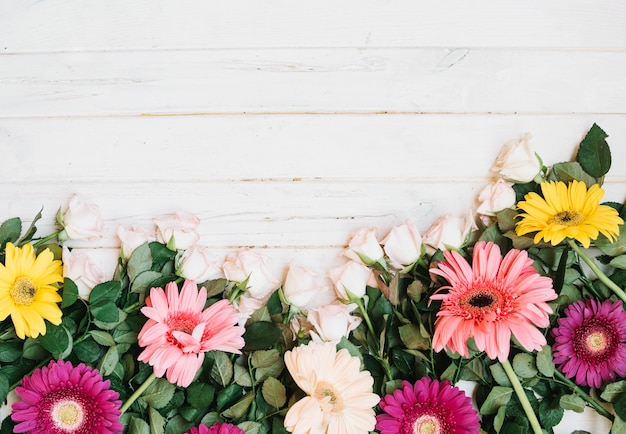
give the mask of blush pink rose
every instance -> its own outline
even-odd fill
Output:
[[[88,301],[90,293],[95,286],[105,281],[104,275],[100,268],[92,262],[86,254],[78,253],[69,250],[67,246],[63,246],[62,256],[63,268],[63,276],[72,280],[76,285],[78,289],[78,294],[81,299]]]
[[[365,227],[357,230],[350,240],[347,248],[343,254],[353,261],[362,262],[366,265],[372,265],[382,259],[384,255],[384,253],[377,238],[377,228],[366,228]]]
[[[82,202],[77,195],[73,195],[70,200],[67,207],[62,214],[60,209],[57,218],[58,222],[64,228],[64,234],[59,234],[59,239],[63,241],[68,238],[74,240],[86,240],[91,241],[102,237],[104,227],[104,223],[97,205]]]
[[[360,262],[353,261],[349,261],[341,266],[333,268],[328,272],[330,278],[334,284],[335,290],[339,299],[344,300],[351,300],[355,298],[361,298],[365,295],[367,284],[372,281],[372,271]]]
[[[157,227],[156,234],[156,240],[168,246],[172,250],[184,250],[190,247],[201,238],[197,230],[200,223],[200,219],[194,215],[182,212],[177,212],[175,214],[161,218],[154,218],[153,220]]]
[[[529,133],[525,133],[522,137],[510,141],[504,144],[495,161],[492,166],[491,170],[507,180],[516,183],[527,183],[531,181],[540,173],[542,164],[535,152],[530,148],[529,141],[532,137]]]
[[[283,287],[283,294],[287,302],[299,310],[306,310],[326,304],[330,303],[336,299],[336,295],[330,283],[320,275],[307,268],[291,264],[288,269]]]
[[[427,245],[427,249],[431,255],[438,249],[442,250],[457,249],[463,247],[472,231],[477,229],[472,213],[470,212],[464,217],[459,217],[448,214],[441,217],[430,227],[424,235],[423,242]]]
[[[146,243],[156,241],[156,235],[154,231],[149,231],[141,227],[133,226],[129,227],[119,226],[117,231],[117,235],[121,242],[121,258],[128,259],[136,248]]]
[[[345,304],[339,301],[338,301],[307,311],[307,319],[314,329],[310,331],[311,338],[315,341],[320,341],[338,343],[342,337],[347,338],[352,330],[354,330],[361,322],[361,318],[350,314],[358,307],[355,303]]]
[[[416,225],[407,220],[404,224],[393,227],[383,240],[384,250],[388,257],[392,266],[398,269],[401,269],[416,262],[422,256],[422,238]]]
[[[478,196],[479,205],[477,209],[478,214],[489,216],[493,216],[498,212],[515,205],[516,201],[516,194],[511,184],[502,178],[499,179],[488,184],[482,189]]]
[[[263,299],[280,286],[280,281],[276,279],[268,267],[268,259],[248,248],[243,248],[235,253],[231,253],[227,255],[223,264],[223,269],[226,279],[233,282],[242,283],[247,280],[246,293],[250,296],[257,299]]]
[[[199,283],[205,282],[205,281],[222,277],[222,273],[216,256],[211,253],[208,249],[194,245],[184,251],[178,262],[176,274],[188,280],[192,280]]]

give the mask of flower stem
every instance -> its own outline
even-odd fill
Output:
[[[605,417],[611,421],[614,421],[614,416],[606,409],[577,385],[569,379],[564,376],[560,371],[556,370],[554,372],[554,376],[564,383],[569,387],[578,395],[582,398],[600,414]]]
[[[368,330],[371,334],[374,339],[378,336],[374,330],[373,325],[361,298],[354,297],[350,300],[356,303],[361,314],[367,325]],[[382,348],[378,348],[378,354],[376,354],[377,359],[380,361],[383,368],[386,376],[388,380],[392,380],[393,378],[390,365],[387,359],[383,356],[383,352]],[[377,347],[381,347],[378,344]]]
[[[58,235],[61,231],[57,231],[33,243],[33,247],[36,248],[57,237]]]
[[[520,382],[509,361],[505,360],[506,361],[500,362],[506,373],[526,414],[532,429],[535,434],[542,434],[541,426],[535,414]]]
[[[608,277],[598,266],[595,261],[591,258],[578,246],[574,240],[570,238],[568,242],[571,247],[578,255],[590,268],[596,275],[600,281],[604,283],[608,287],[623,301],[626,303],[626,293],[616,284],[611,280]]]
[[[126,401],[120,408],[121,414],[123,414],[135,401],[150,385],[153,381],[157,378],[154,371],[135,391]]]

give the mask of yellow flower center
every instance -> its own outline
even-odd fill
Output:
[[[441,426],[437,418],[431,415],[423,415],[416,419],[413,425],[413,434],[437,434],[441,433]]]
[[[584,221],[585,217],[581,212],[573,210],[566,210],[568,211],[563,211],[551,217],[549,223],[552,224],[556,224],[566,226],[576,226],[580,224]]]
[[[321,407],[324,412],[332,412],[336,413],[341,412],[344,408],[344,404],[340,396],[335,388],[330,384],[326,382],[322,381],[317,386],[315,390],[313,395],[319,402]]]
[[[585,340],[586,346],[590,352],[595,353],[603,351],[607,348],[608,344],[608,340],[606,335],[601,331],[594,331],[587,336]]]
[[[82,406],[77,402],[73,400],[61,400],[54,405],[51,412],[52,419],[58,428],[70,431],[79,428],[83,422],[84,414]]]
[[[11,288],[10,294],[15,304],[19,305],[28,306],[32,303],[37,291],[37,289],[32,279],[28,277],[20,277],[15,280],[15,282]]]

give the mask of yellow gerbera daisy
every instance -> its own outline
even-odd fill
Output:
[[[54,285],[63,281],[61,260],[55,260],[52,253],[48,248],[36,256],[32,244],[26,244],[22,248],[16,247],[11,243],[7,243],[6,250],[5,265],[0,264],[0,320],[5,320],[10,314],[17,336],[23,339],[27,337],[35,337],[46,334],[46,327],[44,319],[56,325],[61,323],[62,312],[57,304],[62,299]]]
[[[535,232],[534,242],[537,243],[542,239],[554,245],[558,244],[566,238],[572,238],[580,242],[585,248],[589,247],[591,240],[595,240],[600,232],[613,242],[619,234],[619,225],[624,223],[614,208],[599,203],[605,192],[597,183],[587,189],[585,182],[574,180],[567,185],[563,182],[549,181],[540,184],[543,197],[533,192],[526,194],[523,201],[518,203],[518,208],[526,212],[519,215],[523,218],[516,226],[517,236]]]

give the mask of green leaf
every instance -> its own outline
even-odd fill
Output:
[[[568,395],[564,395],[560,397],[559,404],[563,409],[567,410],[571,410],[578,413],[582,413],[586,406],[586,401],[577,395],[570,394]]]
[[[224,352],[220,351],[214,351],[212,355],[213,355],[214,361],[210,374],[211,378],[219,384],[223,386],[229,384],[232,378],[233,374],[233,367],[232,363],[229,358]]]
[[[420,331],[420,327],[415,324],[407,324],[398,328],[400,338],[405,345],[407,349],[424,350],[430,348],[430,339],[423,337]]]
[[[100,321],[109,323],[113,323],[119,320],[119,310],[116,304],[112,301],[103,300],[96,303],[91,303],[91,312],[95,319]]]
[[[237,427],[244,431],[247,434],[266,434],[267,431],[262,424],[258,422],[249,421],[245,421],[237,425]],[[273,431],[272,434],[276,434]],[[284,432],[288,433],[287,431]]]
[[[609,136],[595,123],[594,123],[584,139],[582,140],[575,160],[580,163],[584,170],[591,175],[597,178],[604,176],[609,171],[611,164],[611,155],[609,146],[605,139]]]
[[[268,348],[277,343],[282,333],[280,329],[271,322],[259,321],[246,326],[246,330],[243,336],[245,342],[244,351],[254,351]]]
[[[505,420],[506,410],[506,406],[503,406],[497,409],[496,415],[494,418],[494,429],[495,429],[498,434],[502,428],[503,425]]]
[[[219,392],[217,398],[217,406],[218,412],[225,408],[235,403],[239,398],[243,396],[243,388],[236,384],[231,384]]]
[[[524,353],[520,353],[514,356],[512,365],[515,372],[522,378],[527,378],[525,379],[533,378],[539,373],[536,367],[534,358],[529,354]]]
[[[113,346],[117,343],[116,342],[110,334],[104,331],[97,330],[93,330],[89,332],[89,333],[98,344],[106,346]]]
[[[19,245],[23,245],[23,243],[30,242],[36,233],[37,231],[36,225],[37,221],[41,219],[42,217],[43,206],[33,219],[31,223],[27,229],[24,234],[17,242]]]
[[[0,226],[0,247],[3,251],[7,243],[11,241],[14,245],[19,238],[21,233],[22,227],[21,219],[19,217],[15,217],[7,220],[3,222]]]
[[[554,164],[552,170],[557,180],[567,183],[576,180],[584,182],[588,188],[597,183],[596,179],[585,172],[578,162],[564,162],[560,163]]]
[[[538,414],[541,424],[543,428],[549,429],[555,426],[561,422],[564,413],[564,409],[559,406],[559,401],[552,402],[548,398],[541,401],[539,407]]]
[[[616,413],[622,420],[626,420],[626,392],[625,394],[621,394],[618,398],[614,400],[613,405]]]
[[[58,356],[64,353],[70,347],[70,339],[71,337],[63,325],[55,326],[46,321],[46,335],[41,335],[37,338],[43,347],[52,354]]]
[[[165,434],[165,420],[158,411],[151,407],[149,409],[150,433],[151,434]]]
[[[616,239],[612,241],[605,237],[604,235],[600,234],[596,240],[595,245],[605,254],[614,257],[621,255],[626,253],[626,225],[619,225],[620,232]]]
[[[78,288],[74,281],[67,277],[65,277],[63,286],[62,295],[62,302],[61,307],[64,308],[68,307],[75,303],[78,298]]]
[[[0,373],[0,402],[4,402],[9,392],[10,387],[10,383],[9,380],[4,374]]]
[[[164,277],[162,273],[150,270],[141,272],[132,282],[131,285],[131,292],[136,293],[143,293],[154,286],[153,284],[156,280]]]
[[[615,268],[622,269],[626,269],[626,255],[621,255],[614,258],[610,261],[609,265]]]
[[[552,353],[550,346],[546,345],[537,353],[536,360],[536,366],[539,372],[543,375],[547,377],[553,377],[555,368],[553,360]]]
[[[264,400],[269,404],[275,408],[280,409],[286,402],[286,388],[280,381],[273,377],[269,377],[263,382],[262,391],[262,395]]]
[[[604,390],[600,396],[602,399],[608,402],[613,402],[621,395],[626,391],[626,380],[621,380],[623,381],[618,381],[613,383],[607,384]]]
[[[147,422],[143,420],[133,416],[130,421],[128,428],[128,434],[150,434],[150,427]]]
[[[278,362],[281,357],[280,352],[274,348],[270,350],[263,350],[255,351],[251,356],[251,363],[252,367],[257,368],[264,368],[269,367],[273,365]]]
[[[146,390],[142,396],[137,401],[142,401],[146,404],[156,409],[164,408],[169,403],[173,396],[176,388],[176,386],[166,380],[158,377]]]
[[[191,384],[187,389],[187,402],[193,407],[199,409],[207,409],[212,402],[214,398],[215,392],[215,387],[209,384],[197,382]]]
[[[610,434],[622,434],[626,432],[626,422],[620,417],[615,417],[615,420],[613,421],[611,429]]]
[[[97,366],[97,368],[103,376],[108,376],[112,373],[119,361],[119,355],[118,350],[116,346],[111,346],[107,351],[104,356],[100,361]]]
[[[252,379],[248,370],[244,367],[238,364],[234,364],[234,379],[235,383],[243,387],[252,387]]]
[[[505,406],[509,402],[511,398],[514,390],[510,387],[498,386],[494,386],[491,390],[485,401],[480,408],[480,414],[483,415],[495,414],[501,406]]]
[[[504,369],[500,363],[496,363],[489,366],[493,379],[501,386],[505,386],[510,387],[511,385],[510,380]]]
[[[74,347],[73,352],[79,360],[85,363],[91,364],[97,362],[101,357],[103,353],[102,347],[101,347],[92,339],[87,339],[77,343]]]
[[[22,353],[22,342],[10,341],[5,342],[0,342],[0,363],[9,363],[14,361],[21,357]]]
[[[145,243],[134,250],[129,259],[127,265],[127,271],[129,279],[132,282],[139,274],[143,272],[151,269],[153,259],[150,248],[148,243]]]
[[[254,400],[254,394],[251,392],[246,394],[243,398],[222,413],[223,417],[230,418],[236,419],[244,415]]]
[[[91,292],[89,298],[90,304],[95,304],[105,302],[112,302],[116,301],[119,297],[121,293],[121,281],[115,280],[111,281],[104,282],[95,286]]]

